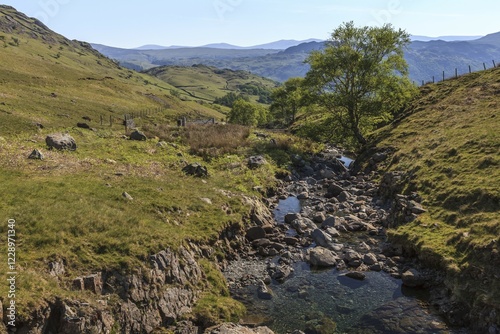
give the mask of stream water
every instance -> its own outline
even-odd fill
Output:
[[[294,274],[283,283],[273,282],[268,286],[274,296],[269,300],[259,299],[256,286],[242,287],[232,291],[234,297],[244,303],[248,310],[247,322],[267,325],[277,334],[289,333],[297,329],[310,333],[395,333],[467,333],[467,331],[450,329],[442,319],[433,313],[426,303],[428,298],[426,290],[404,288],[400,279],[396,279],[384,272],[366,272],[366,278],[361,281],[346,277],[344,272],[336,269],[320,270],[312,270],[306,262],[299,261],[293,264]],[[280,201],[274,212],[277,223],[282,225],[285,214],[301,211],[301,203],[296,197],[291,197]],[[267,266],[266,260],[262,260],[262,271]],[[279,257],[267,260],[267,262],[277,262]]]

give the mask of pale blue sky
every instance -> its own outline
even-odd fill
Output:
[[[295,39],[299,40],[311,38],[327,39],[335,27],[346,21],[353,21],[359,26],[389,23],[414,35],[439,36],[446,35],[482,35],[500,31],[500,0],[479,0],[475,1],[453,0],[362,0],[355,1],[315,0],[146,0],[139,1],[67,0],[7,0],[2,3],[10,5],[30,16],[36,17],[53,29],[69,38],[120,47],[135,47],[147,44],[194,46],[222,42],[244,46],[261,44],[282,39]]]

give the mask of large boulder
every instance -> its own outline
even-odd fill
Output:
[[[75,139],[71,136],[67,134],[57,133],[56,134],[52,134],[47,136],[45,140],[47,145],[49,149],[53,149],[54,148],[58,150],[69,150],[73,151],[77,149],[77,145]]]
[[[309,252],[309,261],[311,265],[318,267],[332,267],[336,265],[337,261],[341,259],[332,251],[323,247],[316,247]]]
[[[130,140],[142,141],[146,141],[147,139],[147,137],[143,132],[139,131],[136,130],[130,134]]]

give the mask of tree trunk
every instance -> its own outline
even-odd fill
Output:
[[[358,142],[359,143],[362,145],[365,145],[367,142],[366,138],[363,135],[361,131],[358,126],[353,125],[352,130],[354,135]]]

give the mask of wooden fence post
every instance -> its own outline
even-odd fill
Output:
[[[100,115],[100,121],[101,127],[103,124],[103,117],[104,116]]]
[[[472,73],[471,69],[471,65],[469,65],[469,74]]]
[[[424,80],[422,80],[422,86],[424,86]]]
[[[435,76],[432,77],[432,82],[435,83]]]
[[[487,64],[483,62],[484,71],[485,70],[487,69],[486,65]]]
[[[493,64],[494,69],[496,66],[495,60],[492,60]]]
[[[443,81],[445,81],[445,71],[443,71]]]
[[[458,78],[458,70],[459,69],[455,68],[455,78]]]

